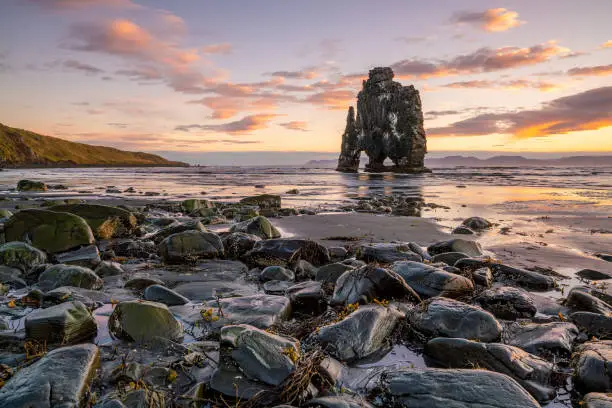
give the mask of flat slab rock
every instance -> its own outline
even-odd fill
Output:
[[[393,264],[390,268],[403,278],[409,286],[417,292],[420,296],[427,297],[442,296],[450,298],[455,298],[471,294],[474,290],[474,286],[472,282],[463,276],[451,273],[439,268],[418,262],[408,261],[400,261]]]
[[[86,404],[85,395],[88,390],[88,383],[93,377],[96,369],[99,365],[99,354],[98,347],[92,344],[83,344],[74,346],[59,348],[50,352],[40,360],[32,365],[19,370],[6,384],[0,391],[0,408],[68,408],[84,406]]]
[[[610,392],[612,389],[612,341],[608,341],[587,342],[577,348],[571,364],[575,371],[574,380],[577,389],[584,392]]]
[[[381,379],[382,387],[387,391],[381,396],[388,406],[394,406],[428,408],[540,408],[537,401],[513,379],[503,374],[483,370],[447,369],[401,369],[384,373]]]
[[[566,322],[539,323],[529,323],[525,324],[513,323],[508,325],[504,328],[503,343],[518,347],[528,352],[539,356],[548,357],[552,355],[569,356],[571,353],[573,343],[578,334],[578,329],[574,324]]]

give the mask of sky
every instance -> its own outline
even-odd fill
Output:
[[[0,0],[0,123],[74,141],[161,154],[204,164],[216,153],[230,161],[259,156],[259,160],[278,160],[286,152],[312,152],[316,159],[339,151],[348,106],[353,105],[369,68],[391,66],[399,83],[414,85],[421,93],[430,153],[434,155],[444,152],[522,154],[612,152],[612,56],[611,1],[516,0],[497,3],[487,0],[386,1],[382,3],[363,0],[290,1],[284,0]]]

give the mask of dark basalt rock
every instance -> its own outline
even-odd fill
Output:
[[[610,392],[612,389],[612,341],[598,341],[596,342],[588,342],[578,347],[576,352],[573,356],[572,365],[574,369],[574,383],[579,390],[585,392]]]
[[[534,316],[537,311],[534,301],[526,291],[512,287],[498,287],[493,289],[487,290],[481,293],[475,300],[482,308],[493,314],[498,318],[508,320],[515,320],[521,318],[529,318]]]
[[[470,280],[462,276],[451,273],[433,266],[417,262],[407,261],[395,262],[390,268],[403,278],[409,286],[415,290],[420,296],[425,297],[444,296],[450,298],[455,298],[472,294],[474,287]]]
[[[330,263],[330,258],[329,251],[322,245],[314,241],[305,239],[270,239],[256,242],[252,250],[247,253],[244,257],[245,261],[250,264],[262,267],[276,265],[283,266],[288,266],[296,264],[301,259],[305,260],[316,266],[320,266]]]
[[[601,314],[608,316],[612,315],[612,306],[600,299],[588,293],[588,288],[575,287],[570,292],[565,302],[566,305],[577,311],[583,311]]]
[[[565,322],[555,322],[542,324],[532,323],[522,323],[514,322],[504,328],[503,342],[510,345],[518,347],[530,353],[544,357],[559,356],[566,357],[570,355],[573,343],[578,334],[578,329],[574,324]]]
[[[359,165],[360,152],[365,151],[370,159],[365,170],[375,172],[388,171],[412,173],[428,171],[424,166],[424,158],[426,151],[426,139],[420,94],[412,85],[405,86],[393,80],[394,74],[391,68],[378,67],[370,70],[368,80],[363,82],[363,88],[358,97],[356,119],[353,107],[349,108],[346,128],[342,138],[342,144],[337,170],[345,172],[357,172]],[[382,163],[388,158],[393,162],[393,166],[387,167]]]
[[[599,339],[606,340],[612,339],[612,317],[596,313],[588,312],[576,312],[570,315],[570,319],[580,330],[585,332],[590,337],[594,336]]]

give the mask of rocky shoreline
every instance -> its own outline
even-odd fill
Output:
[[[567,286],[565,277],[544,268],[525,268],[482,247],[478,237],[495,226],[482,217],[467,218],[450,235],[433,222],[416,217],[425,209],[435,205],[399,195],[365,198],[337,210],[343,213],[317,215],[309,209],[284,208],[280,195],[265,194],[230,203],[196,199],[172,202],[162,200],[113,206],[73,199],[42,201],[0,211],[0,408],[9,407],[303,407],[603,407],[612,405],[609,362],[612,358],[612,295],[606,283],[612,276],[608,269],[579,271],[580,284]],[[418,355],[419,364],[404,364],[389,357],[400,347]],[[20,189],[43,189],[37,182],[23,183]],[[602,264],[608,264],[611,255],[601,252]]]

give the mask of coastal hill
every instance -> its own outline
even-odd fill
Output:
[[[129,152],[109,147],[88,145],[69,141],[7,126],[0,123],[0,167],[42,167],[107,166],[187,166],[186,163],[170,161],[156,155],[140,152]]]

